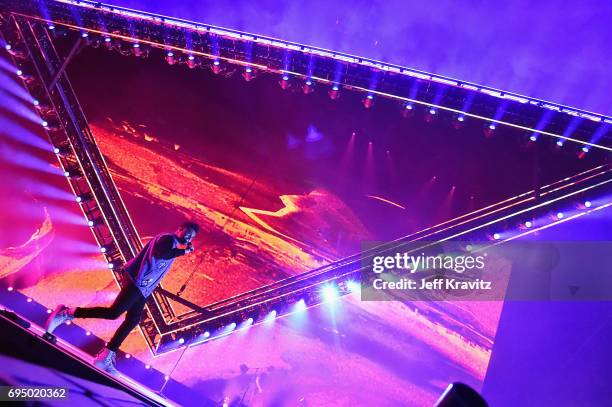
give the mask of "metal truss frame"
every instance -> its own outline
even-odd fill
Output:
[[[612,118],[516,94],[350,55],[284,41],[87,1],[47,0],[4,0],[1,31],[17,64],[23,72],[24,83],[34,98],[61,166],[75,195],[81,197],[81,207],[111,268],[115,270],[142,248],[142,243],[105,162],[65,72],[65,68],[78,48],[86,44],[103,45],[139,56],[150,48],[163,49],[174,62],[220,70],[235,66],[244,69],[243,74],[272,73],[307,86],[326,86],[331,93],[345,89],[362,92],[367,99],[378,97],[399,101],[402,109],[412,109],[419,105],[483,120],[485,125],[498,124],[548,136],[554,140],[573,143],[583,149],[593,148],[607,152],[612,151],[605,130]],[[490,231],[536,213],[553,211],[581,199],[594,199],[610,192],[612,185],[612,168],[607,164],[464,215],[381,246],[375,247],[325,266],[217,302],[201,308],[159,288],[147,304],[147,313],[140,326],[152,353],[158,354],[208,341],[264,321],[271,315],[278,317],[294,312],[296,304],[308,307],[322,303],[321,288],[329,284],[337,286],[341,295],[351,292],[351,285],[372,256],[401,248],[416,241],[442,241],[446,239],[480,240]],[[74,38],[74,45],[65,59],[60,56],[54,45],[54,33],[59,27],[68,30]],[[168,299],[182,302],[193,310],[181,315],[176,315]],[[569,136],[563,132],[571,125],[574,131]],[[545,125],[541,125],[544,114],[550,119]]]

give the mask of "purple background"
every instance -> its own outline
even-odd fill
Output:
[[[113,4],[197,21],[313,45],[377,59],[548,100],[604,114],[612,114],[612,57],[612,30],[609,23],[612,19],[612,1],[570,0],[561,2],[556,0],[515,0],[499,1],[465,0],[459,1],[443,0],[432,2],[396,0],[347,0],[273,1],[235,0],[231,2],[199,0],[153,2],[142,0],[113,0]]]

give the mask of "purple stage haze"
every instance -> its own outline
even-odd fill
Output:
[[[112,4],[226,27],[313,45],[381,60],[552,101],[604,114],[612,114],[612,97],[609,91],[612,86],[612,30],[608,22],[612,19],[612,1],[570,0],[562,3],[554,0],[529,1],[525,0],[491,1],[474,0],[425,2],[398,0],[335,0],[315,0],[304,2],[237,0],[230,2],[195,0],[153,2],[142,0],[111,0]]]

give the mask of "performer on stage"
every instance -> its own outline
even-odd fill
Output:
[[[60,325],[75,318],[88,318],[117,319],[122,313],[127,311],[125,319],[119,327],[110,341],[97,355],[94,361],[96,366],[114,375],[118,374],[115,364],[116,353],[121,344],[133,328],[138,324],[147,299],[161,281],[170,268],[176,257],[192,252],[194,248],[191,242],[199,230],[199,225],[193,222],[186,222],[180,226],[174,234],[159,234],[149,241],[137,255],[123,266],[122,270],[127,283],[121,290],[110,307],[76,308],[69,308],[64,305],[58,305],[54,312],[49,316],[45,328],[50,334]]]

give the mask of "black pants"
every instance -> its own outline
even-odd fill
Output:
[[[142,312],[146,303],[146,299],[137,287],[132,282],[128,280],[127,284],[123,287],[110,307],[76,308],[74,315],[77,318],[97,318],[114,320],[118,318],[122,313],[127,311],[125,319],[119,327],[110,341],[107,345],[107,348],[116,352],[121,344],[133,329],[139,323]]]

